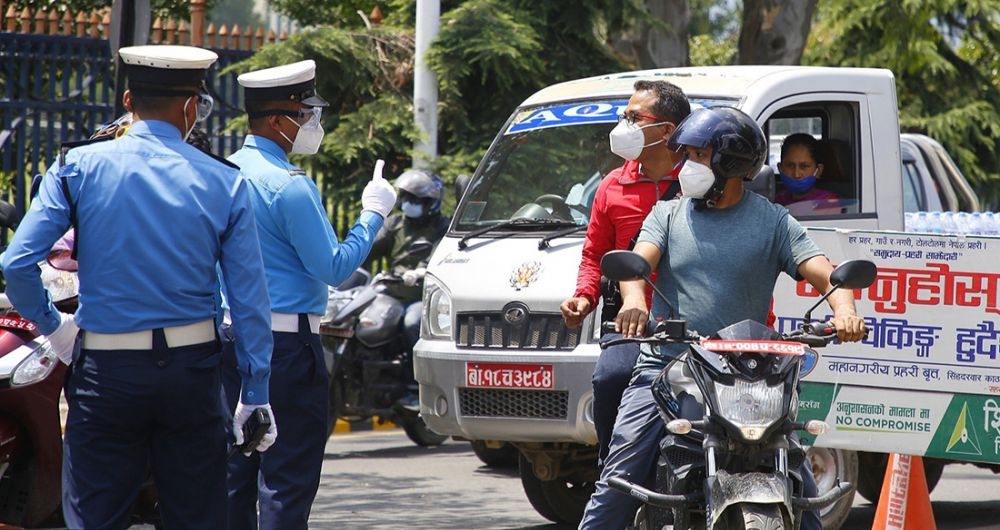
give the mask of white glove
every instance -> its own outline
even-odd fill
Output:
[[[274,442],[277,436],[276,420],[269,404],[257,405],[247,405],[240,401],[235,409],[233,417],[233,430],[235,437],[235,444],[238,446],[243,444],[244,440],[243,431],[243,427],[256,409],[261,408],[266,409],[268,414],[271,419],[271,423],[266,433],[256,448],[257,451],[262,452],[266,451]],[[249,456],[249,451],[244,455]]]
[[[402,275],[402,280],[406,286],[414,286],[422,280],[426,274],[426,268],[422,267],[405,271]]]
[[[50,346],[61,361],[65,364],[69,365],[72,361],[72,357],[76,339],[79,332],[79,328],[75,323],[73,315],[60,312],[61,321],[59,327],[53,332],[47,336]]]
[[[380,158],[376,163],[372,179],[366,186],[363,191],[361,200],[363,210],[369,210],[378,213],[385,219],[392,210],[395,204],[396,198],[396,192],[392,185],[382,177],[382,173],[384,161]]]

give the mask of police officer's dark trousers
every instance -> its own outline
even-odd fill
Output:
[[[270,401],[278,431],[276,442],[263,453],[255,452],[248,457],[238,453],[230,458],[228,479],[229,501],[229,529],[258,529],[257,505],[259,499],[259,529],[306,530],[311,508],[319,483],[328,433],[328,396],[329,380],[318,335],[311,333],[307,316],[299,315],[299,332],[274,332],[274,347],[271,366]],[[224,388],[230,412],[234,410],[239,398],[240,380],[236,370],[234,345],[223,333],[224,365]]]
[[[65,390],[69,408],[64,444],[63,467],[63,505],[66,527],[76,529],[123,529],[130,525],[129,514],[150,469],[157,488],[163,527],[171,529],[223,528],[225,518],[226,492],[226,464],[225,417],[219,407],[221,347],[217,341],[168,349],[162,330],[154,330],[152,350],[78,350],[66,380]]]

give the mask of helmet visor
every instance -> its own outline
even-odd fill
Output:
[[[715,137],[717,128],[726,123],[718,114],[708,109],[699,109],[694,111],[680,123],[668,142],[668,147],[675,151],[682,146],[689,146],[703,148],[710,145]]]

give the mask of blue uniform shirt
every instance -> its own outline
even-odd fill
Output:
[[[288,162],[286,153],[277,143],[261,136],[249,134],[241,149],[229,157],[230,161],[240,166],[251,187],[251,196],[266,272],[272,311],[283,313],[309,313],[321,315],[325,313],[328,295],[327,286],[340,284],[364,261],[384,220],[379,214],[364,210],[343,243],[338,242],[316,185],[303,170]],[[232,282],[227,279],[227,297],[232,294]]]
[[[37,263],[45,259],[54,242],[70,227],[69,207],[61,187],[60,176],[68,176],[70,194],[77,206],[80,295],[76,321],[81,329],[102,333],[123,333],[190,324],[215,317],[216,262],[232,283],[236,296],[229,300],[236,325],[237,353],[243,383],[242,398],[245,404],[267,403],[272,345],[269,304],[261,255],[246,182],[237,169],[229,167],[184,142],[178,129],[167,122],[147,120],[134,123],[123,138],[78,147],[67,152],[64,165],[53,164],[42,181],[41,188],[15,234],[4,257],[3,267],[11,303],[44,334],[54,332],[61,319],[42,286]]]

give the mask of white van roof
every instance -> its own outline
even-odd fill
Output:
[[[857,77],[833,75],[834,72],[850,71],[857,75],[865,75],[883,79],[892,79],[892,73],[887,69],[765,65],[761,66],[723,66],[668,68],[607,74],[560,83],[541,89],[523,102],[522,106],[545,104],[560,101],[605,97],[628,98],[633,92],[633,85],[638,79],[665,80],[680,86],[688,96],[704,98],[741,99],[749,92],[748,88],[756,83],[773,84],[789,83],[796,86],[822,87],[826,90],[840,90],[852,92],[857,90]],[[853,79],[854,86],[849,81],[840,87],[838,81]]]

